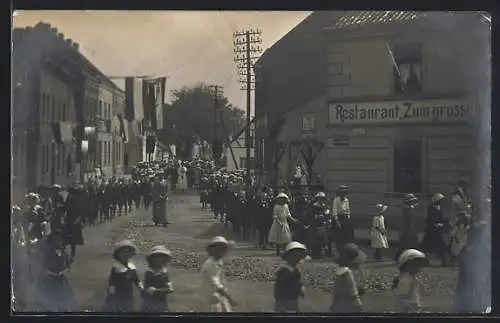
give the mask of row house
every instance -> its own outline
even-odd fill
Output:
[[[124,148],[124,142],[126,138],[124,131],[123,115],[124,111],[124,92],[116,86],[113,82],[106,78],[102,78],[99,89],[98,106],[98,111],[96,117],[98,121],[96,129],[97,150],[99,175],[104,178],[108,178],[123,174]]]
[[[79,70],[77,66],[71,63],[71,57],[77,49],[77,45],[49,25],[40,22],[35,27],[19,28],[13,31],[13,110],[12,114],[13,124],[12,177],[11,186],[14,199],[23,195],[26,189],[33,189],[40,185],[49,185],[55,183],[65,184],[74,183],[76,174],[75,169],[76,147],[73,134],[73,129],[76,123],[76,115],[75,88],[79,78]]]

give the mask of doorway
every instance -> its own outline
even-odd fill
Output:
[[[412,139],[410,140],[399,140],[394,143],[393,186],[393,191],[400,193],[423,193],[423,141]]]

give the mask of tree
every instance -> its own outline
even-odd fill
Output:
[[[172,91],[173,99],[171,104],[165,105],[163,113],[164,119],[163,123],[164,128],[160,134],[160,139],[163,144],[176,144],[177,155],[182,158],[187,158],[193,143],[195,137],[211,143],[216,139],[222,142],[226,141],[229,136],[239,131],[245,125],[245,112],[233,106],[225,96],[219,94],[218,103],[218,107],[219,113],[216,120],[217,134],[217,138],[214,138],[214,95],[212,90],[204,83],[199,83],[194,86],[185,86],[180,89]]]

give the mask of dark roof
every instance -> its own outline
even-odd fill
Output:
[[[414,21],[425,16],[425,12],[407,11],[353,11],[347,12],[338,20],[330,25],[325,27],[325,30],[340,30],[351,29],[368,25],[376,25],[406,22]]]

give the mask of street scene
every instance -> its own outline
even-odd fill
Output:
[[[11,202],[11,313],[56,312],[115,313],[214,313],[235,312],[368,314],[373,313],[488,313],[491,309],[491,218],[490,103],[489,15],[478,13],[392,11],[252,12],[135,12],[41,12],[20,11],[14,16],[13,43]],[[181,49],[160,45],[173,59],[165,63],[164,54],[145,54],[127,40],[116,43],[138,58],[126,63],[126,54],[92,39],[92,29],[107,21],[109,38],[129,33],[145,46],[155,46],[154,31],[165,25],[179,33],[170,42],[179,41],[198,24],[184,25],[186,19],[200,22],[197,42],[218,42],[204,53],[187,39]],[[211,59],[200,58],[195,69],[183,66],[187,53],[197,56],[230,55],[229,64],[213,66]],[[133,28],[150,33],[144,40]],[[210,32],[201,21],[214,24]],[[118,24],[128,19],[134,27]]]

